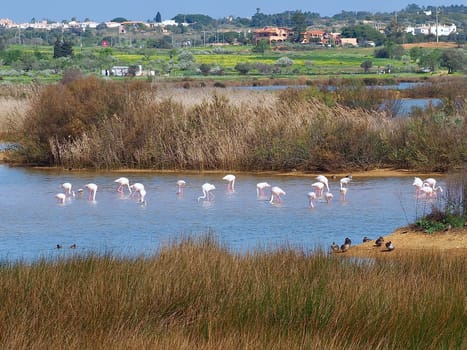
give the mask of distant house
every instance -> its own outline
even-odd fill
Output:
[[[340,44],[343,46],[352,46],[357,47],[358,45],[357,38],[340,38]]]
[[[301,43],[305,44],[310,43],[319,43],[324,44],[323,40],[327,35],[325,31],[321,30],[307,30],[307,31],[303,33],[303,39]]]
[[[254,32],[254,38],[255,44],[262,40],[266,40],[270,43],[285,42],[293,35],[293,31],[287,28],[283,27],[265,27]]]
[[[105,76],[116,76],[120,77],[131,76],[153,76],[155,75],[155,71],[151,70],[143,70],[142,65],[138,65],[136,66],[114,66],[110,69],[103,69],[101,73]]]

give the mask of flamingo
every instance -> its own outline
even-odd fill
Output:
[[[345,201],[346,194],[348,189],[345,187],[341,187],[340,190],[340,194],[341,200]]]
[[[61,186],[64,190],[66,195],[67,195],[71,196],[72,194],[72,184],[68,182],[66,182],[61,185]]]
[[[231,174],[228,174],[224,176],[223,179],[224,180],[228,181],[227,187],[227,191],[229,192],[233,192],[234,191],[235,179],[236,179],[235,175]]]
[[[323,175],[319,175],[316,177],[316,181],[317,180],[322,183],[326,186],[328,193],[329,191],[329,186],[327,177]]]
[[[130,193],[132,192],[129,183],[129,179],[125,177],[121,177],[113,181],[119,184],[119,186],[117,189],[117,190],[119,193],[123,193],[123,187],[126,186],[127,186]]]
[[[214,199],[214,195],[211,191],[215,190],[215,186],[209,183],[206,183],[202,185],[202,187],[203,195],[198,197],[198,201],[201,199],[209,200],[213,200]]]
[[[436,185],[437,181],[433,178],[428,178],[423,181],[424,186],[425,184],[433,188],[434,189]]]
[[[261,198],[266,196],[265,191],[265,189],[271,187],[267,182],[261,182],[256,185],[257,195],[257,196]]]
[[[145,198],[146,194],[146,190],[143,188],[144,189],[139,190],[140,197],[139,202],[142,204],[146,204]]]
[[[317,197],[316,193],[314,192],[308,192],[308,195],[307,193],[309,200],[309,206],[310,208],[314,208],[314,202],[313,202]]]
[[[316,182],[311,185],[311,186],[316,189],[316,193],[318,197],[318,198],[322,198],[323,191],[324,185],[324,183],[320,182]]]
[[[55,196],[56,200],[57,198],[57,203],[62,204],[64,204],[66,199],[66,194],[64,193],[57,193]]]
[[[438,191],[439,192],[442,192],[442,188],[440,186],[436,187],[431,187],[428,183],[424,183],[422,187],[420,188],[420,192],[427,197],[435,197],[436,199]]]
[[[423,182],[421,178],[418,177],[414,177],[414,181],[412,185],[415,186],[416,190],[416,193],[417,195],[420,194],[421,187],[423,186]]]
[[[341,188],[346,187],[347,187],[348,183],[352,180],[352,175],[348,174],[350,175],[345,176],[344,178],[340,179],[340,186]]]
[[[183,180],[178,180],[177,183],[178,189],[177,194],[179,195],[183,195],[183,190],[186,185],[186,182]]]
[[[333,194],[330,192],[326,192],[325,195],[325,199],[327,203],[330,203],[333,198]]]
[[[281,203],[282,203],[282,200],[281,195],[285,195],[287,193],[280,188],[280,187],[275,186],[271,188],[271,194],[270,203],[276,203],[274,202]]]
[[[85,185],[85,186],[88,190],[88,200],[91,201],[95,201],[96,194],[98,186],[97,185],[93,183],[90,183]]]
[[[144,191],[145,189],[144,185],[140,183],[135,183],[129,187],[131,188],[130,189],[134,191],[131,194],[132,198],[137,192],[139,195],[141,200],[141,191]]]

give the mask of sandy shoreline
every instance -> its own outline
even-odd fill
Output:
[[[171,174],[175,173],[180,174],[220,174],[233,173],[241,176],[241,174],[269,176],[283,176],[308,177],[312,178],[321,174],[326,176],[331,179],[344,177],[350,174],[354,177],[358,178],[387,177],[412,177],[416,176],[421,177],[433,177],[445,175],[444,173],[422,172],[414,170],[387,168],[374,169],[366,171],[328,172],[315,172],[291,171],[287,172],[279,171],[247,171],[225,170],[182,170],[178,169],[168,170],[142,169],[113,169],[109,170],[79,169],[67,169],[59,167],[38,167],[34,166],[30,168],[41,170],[50,170],[78,172],[88,171],[122,173],[150,173]],[[7,157],[7,152],[0,152],[0,163],[8,164]],[[20,164],[11,164],[14,166],[23,166]]]
[[[451,256],[460,256],[467,257],[467,227],[454,229],[428,234],[411,227],[404,227],[396,229],[393,233],[383,236],[385,242],[391,241],[396,249],[389,252],[383,244],[380,248],[375,246],[375,240],[380,236],[370,237],[373,240],[365,243],[355,241],[346,253],[333,253],[339,255],[352,257],[373,258],[381,257],[386,258],[394,258],[400,256],[422,251],[442,253]],[[337,242],[336,243],[341,244],[344,242]]]

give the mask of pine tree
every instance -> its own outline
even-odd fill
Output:
[[[155,18],[155,22],[157,23],[161,23],[162,21],[160,12],[158,11]]]

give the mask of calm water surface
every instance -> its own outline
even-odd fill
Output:
[[[285,244],[305,250],[320,247],[326,248],[334,241],[341,244],[348,235],[354,242],[361,242],[363,236],[375,237],[391,233],[396,228],[414,221],[427,206],[422,207],[413,197],[412,177],[370,178],[354,178],[349,186],[346,201],[339,200],[339,180],[330,180],[331,192],[335,193],[332,203],[318,202],[313,210],[308,207],[307,193],[311,190],[313,179],[302,177],[258,176],[238,173],[234,193],[229,193],[222,174],[182,175],[175,174],[135,173],[124,175],[120,173],[70,172],[51,171],[17,168],[0,165],[0,207],[1,211],[0,232],[0,259],[33,261],[42,257],[53,257],[93,251],[128,256],[153,253],[162,245],[182,236],[199,236],[211,229],[222,243],[233,251],[241,253],[256,249],[272,249]],[[86,197],[69,199],[65,204],[57,204],[54,195],[62,191],[60,185],[64,182],[71,182],[74,189],[83,188],[86,183],[93,182],[99,186],[95,203],[88,201]],[[126,194],[122,196],[116,192],[117,185],[113,181],[120,176],[128,176],[131,183],[138,182],[144,183],[147,191],[147,204],[143,206]],[[286,193],[280,206],[256,198],[256,183],[267,180],[271,185],[281,187]],[[196,201],[201,194],[201,184],[209,182],[216,186],[215,198],[212,202]],[[177,196],[176,181],[181,178],[188,182],[183,196]],[[72,243],[77,245],[75,251],[69,248]],[[61,244],[64,248],[56,249],[56,244]]]

